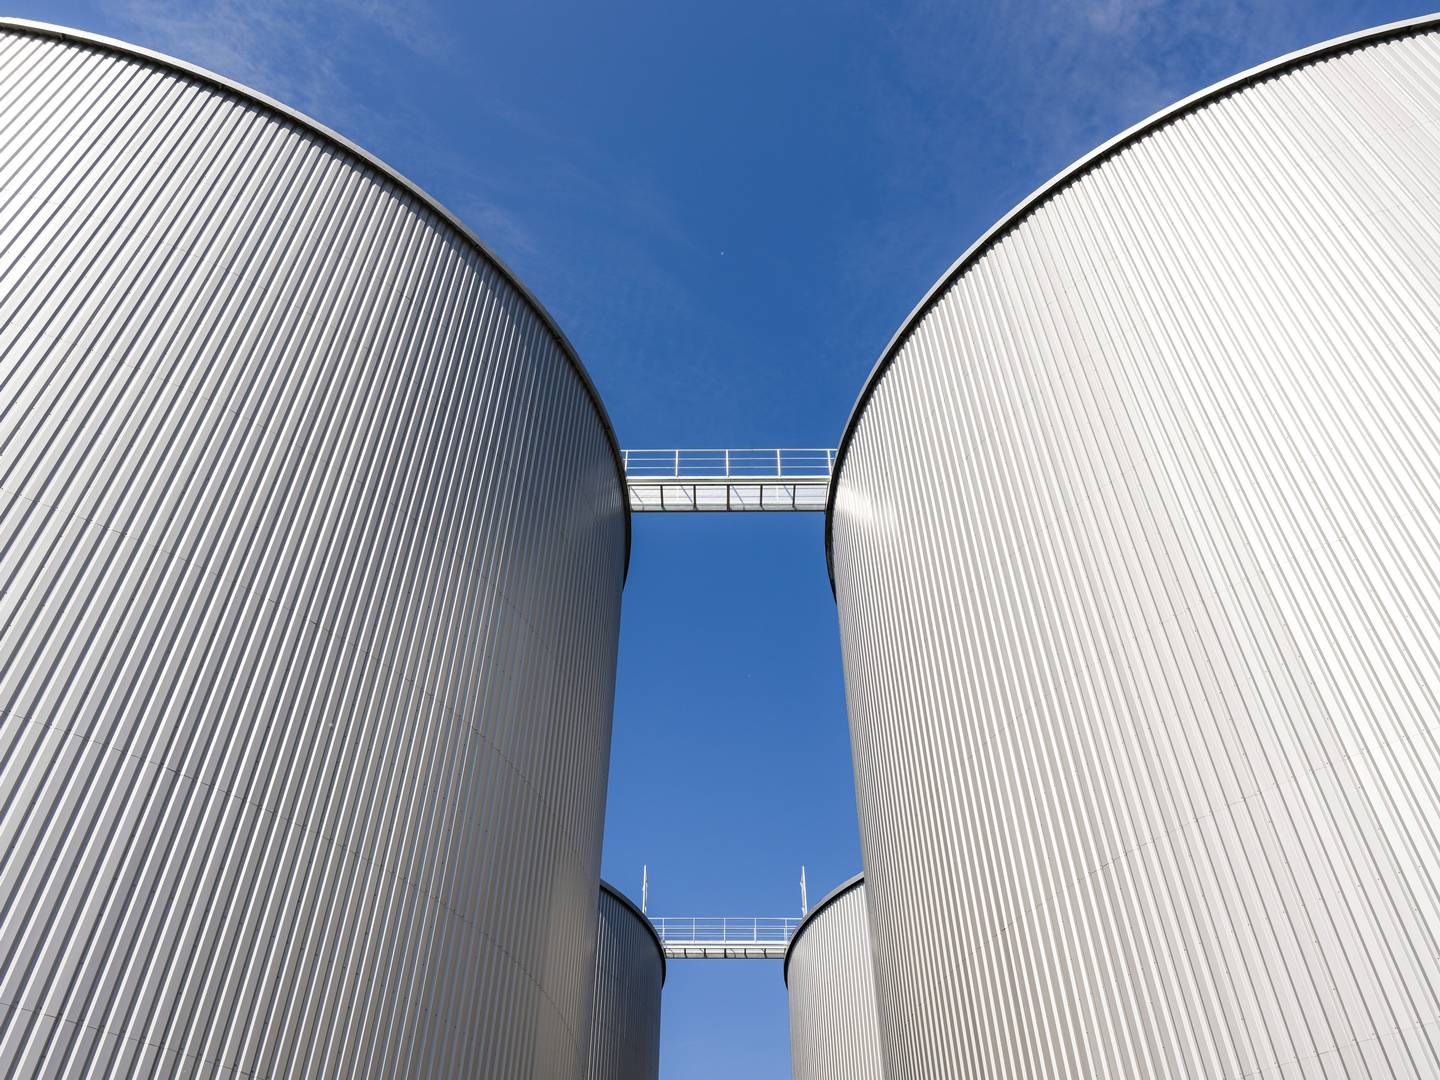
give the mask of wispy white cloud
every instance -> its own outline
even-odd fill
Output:
[[[1019,107],[1031,113],[1026,118],[1040,153],[1058,142],[1071,152],[1077,139],[1089,146],[1202,87],[1305,41],[1301,15],[1290,5],[1256,5],[1227,0],[1169,3],[1158,0],[1048,0],[1038,6],[1030,45],[1033,77]]]
[[[1198,89],[1272,57],[1347,29],[1340,18],[1318,27],[1312,14],[1284,4],[1254,4],[1233,0],[892,0],[881,7],[851,0],[873,20],[868,65],[861,77],[875,126],[869,133],[883,193],[841,234],[838,264],[851,268],[847,289],[887,297],[892,282],[903,282],[886,311],[837,312],[835,323],[877,352],[914,299],[989,226],[1050,177],[1119,132]],[[1363,26],[1368,15],[1359,11],[1350,17]]]
[[[1161,6],[1160,0],[1094,0],[1094,2],[1052,6],[1061,9],[1060,15],[1069,14],[1078,17],[1100,32],[1113,34],[1131,32],[1141,19]]]
[[[375,105],[374,87],[401,78],[394,51],[402,50],[410,62],[451,65],[451,39],[439,29],[434,12],[424,3],[395,4],[374,0],[107,0],[107,10],[131,39],[224,75],[308,114],[373,150],[377,143],[403,146],[406,160],[391,162],[402,170],[446,179],[448,188],[463,193],[449,207],[505,258],[533,249],[531,234],[512,212],[485,194],[485,185],[469,175],[448,147],[450,141],[429,130],[430,120],[416,112],[403,93],[384,94],[384,106]]]
[[[571,131],[559,136],[528,107],[504,96],[466,98],[470,124],[464,131],[443,130],[405,79],[420,65],[437,86],[463,86],[466,57],[457,49],[440,16],[423,1],[401,4],[372,0],[102,0],[124,36],[239,81],[336,128],[428,188],[502,259],[570,315],[577,336],[605,338],[616,321],[615,306],[659,304],[673,310],[689,301],[683,290],[649,259],[635,260],[630,241],[637,232],[664,251],[685,245],[687,234],[671,203],[602,144]],[[620,297],[589,320],[580,315],[599,278]],[[621,273],[606,265],[631,254]]]
[[[397,46],[428,60],[443,60],[447,46],[446,38],[435,30],[432,16],[424,4],[408,4],[401,8],[374,0],[313,0],[307,4],[279,0],[107,0],[106,9],[135,40],[234,79],[336,127],[353,127],[367,116],[354,87],[354,73],[366,57],[378,56]],[[363,48],[367,38],[373,41],[372,48]]]
[[[889,75],[899,83],[925,91],[904,95],[910,101],[943,102],[986,116],[992,126],[1008,135],[1012,166],[1027,161],[1054,169],[1147,115],[1209,83],[1304,42],[1303,17],[1288,4],[1256,5],[1234,0],[1007,0],[994,5],[949,5],[926,0],[910,0],[891,7],[892,42],[899,62]],[[917,124],[934,124],[922,106],[911,119]]]
[[[467,194],[449,208],[488,247],[507,264],[513,262],[518,255],[529,255],[537,249],[534,234],[515,215],[500,203],[487,198],[472,184]]]

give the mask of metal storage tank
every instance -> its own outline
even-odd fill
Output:
[[[628,518],[611,427],[569,344],[524,289],[445,210],[366,154],[312,121],[219,77],[121,43],[8,19],[0,28],[0,594],[0,793],[0,1074],[39,1075],[580,1076],[594,976],[595,906]]]
[[[822,899],[799,925],[786,950],[783,972],[788,991],[791,1048],[792,1080],[884,1080],[865,899],[864,874],[849,879]]]
[[[587,1080],[658,1080],[661,998],[666,971],[664,948],[652,923],[629,899],[603,880],[600,884],[593,1007]]]
[[[1439,1076],[1440,778],[1440,202],[1440,23],[1433,17],[1371,31],[1290,56],[1199,94],[1115,139],[1038,192],[964,254],[901,327],[868,382],[843,437],[829,517],[829,551],[841,623],[882,1037],[890,1080],[926,1077]]]

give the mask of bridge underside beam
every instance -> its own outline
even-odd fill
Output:
[[[791,478],[645,478],[627,477],[631,512],[824,512],[828,493],[828,478],[799,479]]]
[[[787,946],[786,942],[739,943],[735,942],[666,942],[664,948],[666,959],[753,959],[774,960],[783,959]]]

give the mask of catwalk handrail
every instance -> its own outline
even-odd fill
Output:
[[[728,449],[649,449],[621,450],[627,480],[711,480],[717,482],[768,479],[827,480],[833,468],[836,451],[832,448],[732,448]]]
[[[667,945],[690,945],[713,944],[732,945],[755,944],[784,944],[789,942],[800,922],[800,918],[778,917],[722,917],[673,916],[650,918],[662,942]]]

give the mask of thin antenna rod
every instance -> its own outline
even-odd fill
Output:
[[[802,917],[808,915],[808,904],[805,868],[802,864],[800,879],[801,912]]]
[[[641,906],[642,914],[648,914],[648,864],[644,864],[642,868],[642,901]]]

